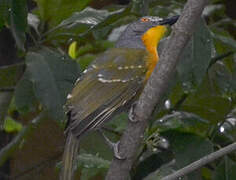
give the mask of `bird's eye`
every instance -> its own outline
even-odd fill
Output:
[[[145,18],[141,18],[141,21],[144,22],[148,22],[149,20],[150,19],[143,17]]]

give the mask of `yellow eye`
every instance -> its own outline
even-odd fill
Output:
[[[144,22],[148,22],[149,20],[150,19],[143,17],[145,18],[141,18],[141,21]]]

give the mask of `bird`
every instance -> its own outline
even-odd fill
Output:
[[[62,180],[71,180],[73,177],[73,168],[78,151],[81,138],[91,131],[97,130],[101,129],[107,121],[111,120],[115,115],[123,111],[127,111],[138,98],[151,74],[156,66],[159,59],[157,48],[160,41],[164,36],[168,25],[172,25],[177,21],[179,16],[178,15],[166,18],[162,18],[155,16],[145,16],[140,18],[127,26],[127,27],[118,39],[114,47],[107,50],[96,58],[83,72],[81,76],[76,81],[75,85],[70,94],[68,94],[66,106],[68,119],[65,132],[67,137],[66,140],[62,162],[62,172],[60,178]],[[118,152],[118,143],[110,143],[114,148],[115,157],[120,158]],[[106,141],[109,143],[109,139],[105,137]]]

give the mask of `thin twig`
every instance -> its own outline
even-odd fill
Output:
[[[175,107],[171,108],[169,112],[175,111],[178,110],[185,101],[189,95],[189,94],[184,93],[174,106]]]
[[[229,145],[225,147],[202,158],[196,161],[181,169],[172,174],[165,177],[161,180],[173,180],[178,179],[178,178],[186,175],[211,162],[219,158],[236,150],[236,142],[234,143]]]

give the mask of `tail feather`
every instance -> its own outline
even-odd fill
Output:
[[[71,132],[68,132],[68,136],[67,137],[65,146],[64,151],[62,163],[62,169],[61,173],[60,180],[71,180],[73,179],[74,169],[76,161],[75,162],[78,153],[79,145],[79,140],[73,136]]]

